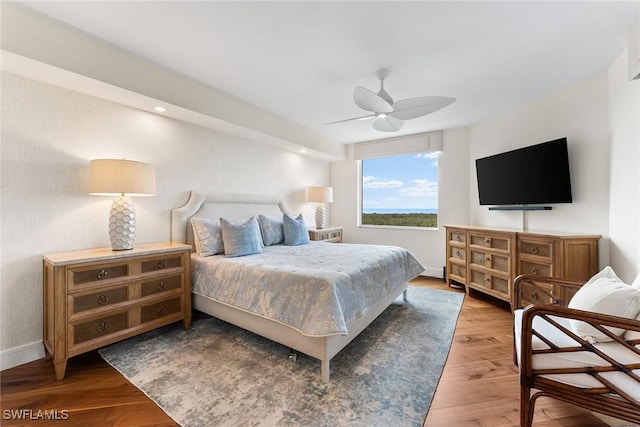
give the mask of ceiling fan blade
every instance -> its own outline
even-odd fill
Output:
[[[375,93],[365,88],[359,86],[355,88],[353,95],[354,101],[358,107],[368,111],[372,111],[378,113],[388,113],[394,111],[393,106]]]
[[[407,120],[423,116],[434,112],[447,106],[456,101],[455,98],[440,96],[426,96],[424,97],[419,97],[406,99],[395,102],[393,106],[394,111],[390,115],[398,119]]]
[[[376,130],[388,132],[395,132],[400,130],[404,126],[404,121],[395,118],[388,115],[383,118],[379,118],[374,122],[373,126]]]
[[[358,121],[371,119],[377,117],[377,114],[373,114],[369,115],[353,118],[335,121],[327,123],[324,124],[326,125],[334,124],[352,121]]]

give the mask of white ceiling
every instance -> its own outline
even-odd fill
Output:
[[[626,47],[627,34],[640,15],[640,2],[382,2],[366,1],[344,2],[240,2],[197,1],[87,2],[47,2],[26,2],[30,7],[146,59],[227,93],[267,111],[313,130],[336,142],[346,143],[465,126],[570,84],[607,68]],[[401,132],[391,134],[372,130],[370,120],[328,125],[324,123],[365,115],[352,101],[353,88],[360,85],[377,92],[379,84],[373,72],[380,68],[389,68],[391,73],[384,86],[395,100],[426,95],[443,95],[458,98],[454,104],[430,115],[407,122]]]

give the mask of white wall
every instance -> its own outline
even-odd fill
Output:
[[[475,172],[475,159],[486,156],[567,136],[570,163],[573,199],[572,204],[554,204],[552,211],[536,211],[524,213],[520,211],[489,211],[487,207],[479,205],[475,173],[471,173],[468,186],[475,190],[470,192],[470,220],[472,224],[519,229],[523,229],[523,215],[528,230],[571,232],[603,235],[600,245],[600,265],[609,264],[609,158],[610,154],[608,85],[606,72],[601,72],[575,84],[556,91],[539,99],[483,121],[470,127],[470,148],[469,169]]]
[[[609,68],[609,114],[611,147],[609,199],[610,207],[609,213],[610,253],[611,265],[619,276],[625,280],[630,281],[640,273],[640,80],[629,81],[627,70],[628,52],[624,51]]]
[[[87,195],[86,180],[89,161],[95,158],[124,158],[148,162],[156,166],[157,194],[153,197],[134,198],[138,220],[138,243],[170,240],[170,209],[182,205],[192,189],[280,195],[290,210],[303,212],[306,218],[313,219],[314,206],[305,202],[305,187],[312,185],[328,185],[330,180],[329,163],[224,134],[7,73],[2,73],[1,219],[0,326],[0,350],[3,357],[3,368],[8,367],[5,359],[16,349],[29,347],[32,359],[42,354],[42,253],[109,246],[107,227],[111,198]]]
[[[358,227],[358,186],[360,170],[356,160],[332,162],[331,173],[331,182],[334,189],[334,202],[331,206],[332,223],[344,227],[345,242],[397,245],[406,248],[419,260],[426,269],[425,275],[437,277],[442,277],[442,270],[445,263],[445,236],[443,226],[437,229],[399,228],[389,228],[365,226]],[[447,224],[468,224],[469,177],[468,160],[468,130],[464,128],[443,131],[443,151],[438,160],[439,174],[438,220],[440,225]]]

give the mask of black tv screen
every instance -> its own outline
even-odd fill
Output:
[[[562,203],[572,203],[572,197],[567,142],[566,137],[551,141],[482,158],[476,160],[477,179],[480,205],[520,205]]]

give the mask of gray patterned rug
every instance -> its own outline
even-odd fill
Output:
[[[185,332],[178,323],[126,340],[100,350],[102,357],[161,407],[170,417],[183,426],[422,426],[448,354],[464,294],[414,287],[409,287],[409,302],[398,299],[338,355],[331,362],[331,381],[323,384],[319,375],[319,361],[301,354],[295,363],[289,359],[289,349],[214,318],[203,316],[195,320],[190,331]]]

